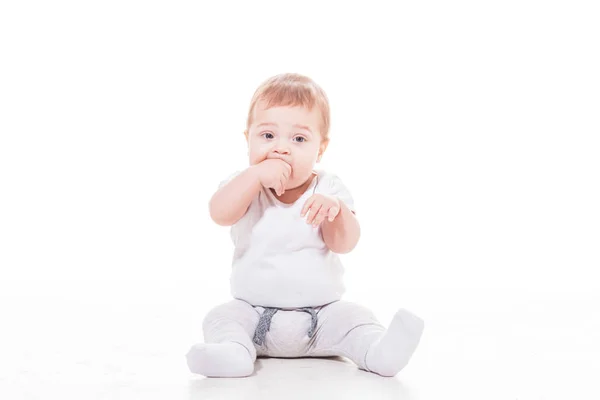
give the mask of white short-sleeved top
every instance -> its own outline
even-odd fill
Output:
[[[343,282],[343,267],[338,255],[329,250],[323,241],[319,227],[315,228],[307,223],[300,213],[307,199],[315,193],[319,193],[336,196],[347,205],[351,211],[355,211],[353,198],[348,190],[336,175],[318,170],[311,184],[302,196],[294,204],[286,204],[279,201],[270,190],[263,188],[252,202],[244,216],[231,227],[231,237],[235,248],[230,282],[232,296],[256,306],[287,308],[293,308],[323,305],[340,299],[345,290]],[[221,182],[221,187],[235,177],[239,172]]]

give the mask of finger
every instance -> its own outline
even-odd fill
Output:
[[[278,197],[279,196],[281,195],[281,182],[279,181],[275,181],[271,186],[274,191]]]
[[[328,217],[329,222],[331,222],[336,218],[339,213],[340,209],[336,207],[333,207],[329,210]]]
[[[314,220],[322,206],[323,205],[315,201],[311,207],[307,217],[307,223],[311,224],[315,221]]]
[[[283,176],[287,177],[286,178],[290,176],[291,172],[291,166],[286,161],[279,159],[278,160],[280,161],[281,169],[280,169]]]
[[[289,178],[290,174],[291,176],[292,169],[291,165],[284,161],[286,177]]]
[[[280,174],[279,177],[279,182],[282,186],[283,190],[284,189],[289,177],[287,174],[286,170],[282,169]]]
[[[282,174],[281,178],[283,179],[285,185],[286,182],[287,184],[287,182],[290,178],[290,173],[287,172],[287,171],[283,174]]]
[[[316,198],[313,194],[307,201],[306,201],[303,207],[301,212],[301,216],[304,217],[314,202]]]
[[[282,195],[285,191],[285,189],[286,179],[282,178],[280,180],[281,189],[281,193]]]
[[[324,207],[322,207],[319,211],[315,220],[313,223],[313,227],[314,225],[315,227],[321,224],[327,216],[328,214],[328,210]]]

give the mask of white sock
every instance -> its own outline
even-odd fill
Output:
[[[211,344],[200,343],[192,346],[186,355],[188,366],[191,372],[209,377],[243,377],[251,375],[254,370],[254,363],[247,349],[237,342],[225,342],[223,343],[209,343]]]
[[[389,327],[379,340],[372,344],[369,349],[366,356],[366,365],[369,370],[380,375],[390,377],[395,375],[403,368],[407,365],[419,342],[424,328],[424,321],[408,311],[404,309],[400,309],[395,315]]]

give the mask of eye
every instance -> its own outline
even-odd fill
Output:
[[[273,134],[269,132],[266,132],[261,135],[263,136],[267,139],[272,139],[274,138]]]
[[[299,143],[305,142],[306,140],[306,138],[301,136],[298,136],[293,139]]]

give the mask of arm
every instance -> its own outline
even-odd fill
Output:
[[[332,222],[327,219],[324,220],[321,227],[322,236],[325,243],[331,251],[341,254],[348,253],[355,248],[360,237],[360,226],[358,221],[354,214],[343,201],[339,200],[340,207],[340,211]]]
[[[253,199],[257,196],[260,191],[262,186],[259,179],[256,167],[249,167],[217,191],[212,197],[209,203],[210,215],[214,222],[222,226],[231,226],[244,216]]]

